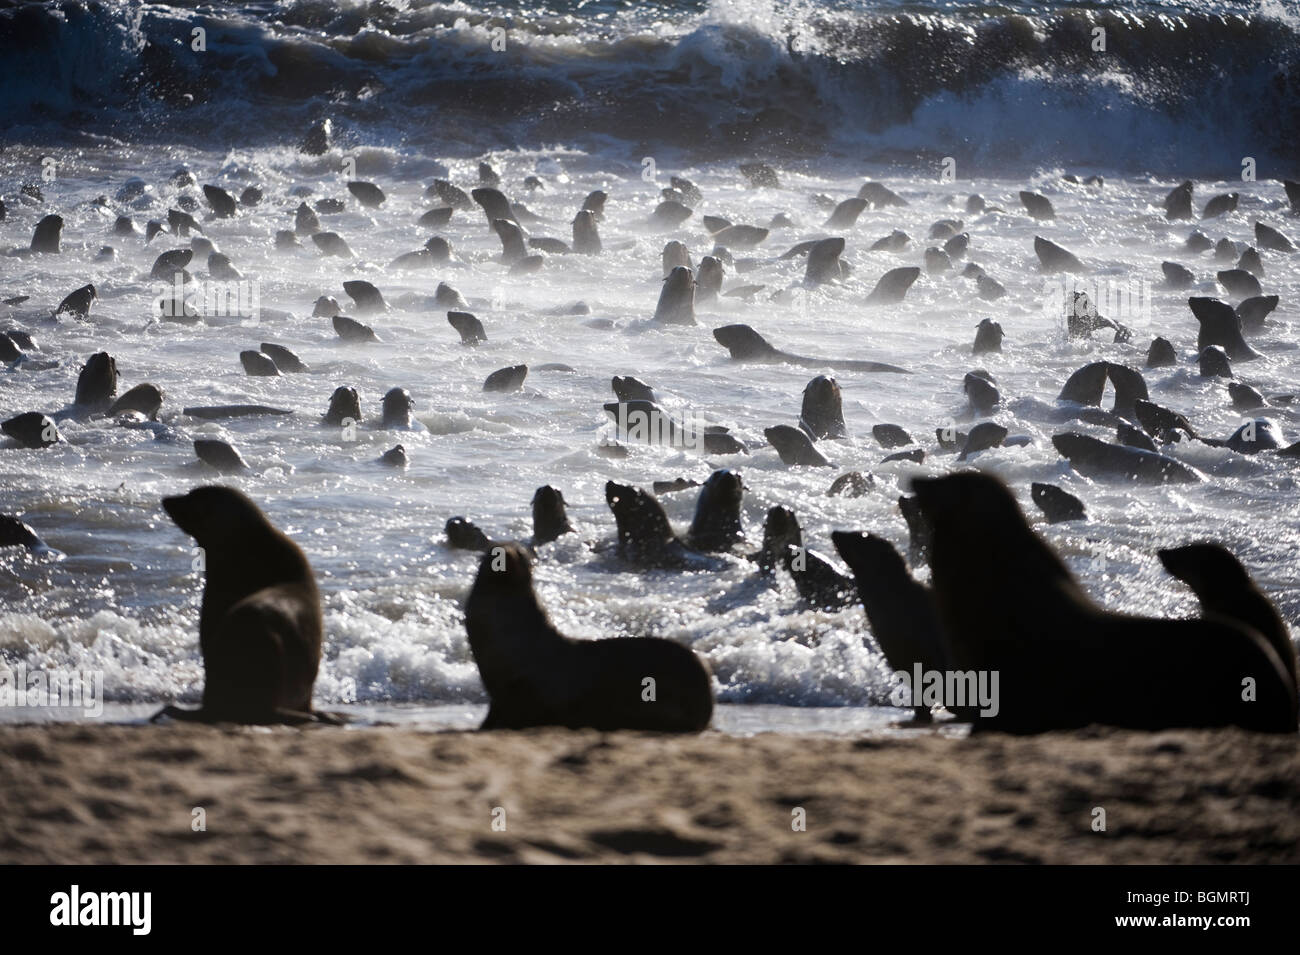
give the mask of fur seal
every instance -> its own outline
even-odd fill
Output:
[[[775,348],[750,326],[746,324],[734,324],[714,328],[713,333],[715,340],[729,351],[733,361],[776,363],[783,362],[800,366],[820,369],[829,366],[843,370],[908,374],[906,369],[884,363],[861,360],[821,358],[800,356]]]
[[[207,266],[210,277],[217,281],[238,281],[242,279],[242,274],[232,265],[228,256],[216,252],[212,252],[208,255]]]
[[[516,215],[507,198],[497,189],[490,187],[480,187],[472,190],[470,194],[472,198],[484,211],[489,227],[493,227],[494,220],[507,220],[519,226]]]
[[[52,419],[46,415],[38,412],[24,412],[0,423],[0,432],[15,440],[22,447],[30,449],[42,449],[59,443],[65,440]]]
[[[435,291],[435,304],[438,308],[447,309],[463,310],[467,309],[467,303],[458,291],[445,282],[440,282]]]
[[[500,369],[490,374],[484,383],[482,390],[486,392],[506,393],[520,390],[528,373],[528,367],[525,363]]]
[[[869,247],[869,252],[881,251],[897,253],[904,251],[911,240],[907,234],[900,230],[894,230],[889,235],[877,240]]]
[[[767,440],[777,451],[782,462],[788,466],[810,466],[827,467],[832,465],[815,447],[811,439],[804,430],[787,425],[777,425],[765,429],[764,434]]]
[[[384,192],[372,182],[352,180],[346,184],[349,191],[364,208],[378,208],[386,199]]]
[[[341,426],[350,421],[354,425],[359,424],[362,418],[358,391],[354,388],[349,386],[339,386],[333,392],[330,399],[328,408],[322,418],[324,424],[332,426]]]
[[[31,526],[13,516],[0,514],[0,547],[15,546],[23,546],[31,553],[42,556],[62,556],[60,552],[50,547]]]
[[[354,254],[344,239],[336,233],[331,231],[325,231],[312,234],[311,239],[324,256],[333,256],[347,258],[353,258]]]
[[[1190,179],[1176,187],[1167,194],[1164,200],[1165,217],[1169,221],[1187,220],[1194,219],[1194,213],[1192,207],[1193,183]]]
[[[836,380],[831,377],[820,375],[810,381],[804,388],[799,423],[815,438],[847,438],[847,430],[843,418],[841,390]]]
[[[958,461],[964,461],[971,455],[987,449],[1002,446],[1008,435],[1008,429],[994,422],[985,421],[977,424],[972,428],[958,456]]]
[[[912,445],[916,443],[913,438],[905,429],[898,425],[890,423],[878,423],[872,427],[873,438],[884,448],[888,450]]]
[[[1233,374],[1229,359],[1224,349],[1217,346],[1211,345],[1203,349],[1198,356],[1198,362],[1199,374],[1203,377],[1213,377],[1232,378]]]
[[[665,244],[661,257],[664,278],[669,277],[675,268],[682,267],[693,271],[693,265],[691,261],[689,251],[683,243],[674,240]]]
[[[865,474],[859,471],[850,471],[838,476],[832,483],[826,492],[827,496],[861,497],[867,494],[875,485],[874,476],[869,473]]]
[[[1202,212],[1202,219],[1216,218],[1236,210],[1238,204],[1239,194],[1234,192],[1215,196],[1208,201]]]
[[[67,314],[83,320],[88,318],[92,303],[98,298],[94,284],[88,284],[68,294],[60,303],[53,314],[57,316]]]
[[[1161,454],[1107,443],[1087,435],[1071,432],[1054,435],[1051,440],[1053,445],[1062,456],[1068,459],[1075,470],[1090,477],[1120,476],[1150,484],[1199,482],[1202,478],[1196,471],[1176,460]]]
[[[197,712],[168,706],[155,716],[209,722],[266,723],[330,721],[312,710],[311,694],[321,658],[322,614],[313,571],[301,549],[271,524],[250,498],[231,488],[209,485],[162,501],[163,508],[179,528],[194,538],[205,554],[206,576],[200,619],[199,641],[205,675],[202,703]]]
[[[778,175],[774,168],[766,163],[758,162],[740,164],[739,169],[751,188],[771,188],[775,189],[780,187]]]
[[[1216,543],[1206,542],[1158,550],[1158,558],[1170,574],[1189,585],[1200,601],[1203,613],[1225,617],[1247,625],[1266,638],[1290,674],[1293,686],[1297,683],[1297,653],[1286,624],[1275,606],[1253,581],[1246,569],[1230,551]]]
[[[332,121],[327,118],[314,123],[308,130],[299,147],[299,151],[307,155],[319,156],[324,154],[330,149],[333,132]]]
[[[1245,413],[1267,407],[1267,402],[1259,391],[1254,388],[1243,383],[1233,381],[1228,383],[1228,390],[1234,410]]]
[[[1170,261],[1163,261],[1161,266],[1165,281],[1165,287],[1172,290],[1179,290],[1188,288],[1195,284],[1195,276],[1190,270],[1178,263]]]
[[[713,301],[719,296],[724,278],[724,269],[721,260],[713,256],[705,256],[701,259],[699,272],[696,277],[696,303],[703,303]]]
[[[915,581],[902,558],[891,544],[876,535],[835,530],[831,535],[834,546],[851,571],[873,635],[888,665],[897,672],[911,676],[918,664],[923,671],[937,672],[949,670],[950,648],[940,623],[933,595],[927,587]],[[918,705],[913,710],[918,722],[930,722],[929,706]]]
[[[373,343],[381,341],[372,327],[347,316],[339,314],[332,317],[332,325],[339,338],[345,342],[358,343]]]
[[[503,218],[499,218],[491,220],[491,226],[501,242],[502,246],[501,263],[507,265],[514,265],[526,258],[528,254],[524,241],[523,233],[518,224],[511,220]]]
[[[909,205],[907,201],[879,182],[868,181],[858,190],[857,197],[866,200],[873,209],[878,209],[892,207],[905,207]]]
[[[117,398],[107,410],[106,415],[111,417],[135,411],[143,414],[147,420],[156,420],[164,398],[163,392],[156,385],[143,383],[133,387]]]
[[[729,224],[711,236],[716,244],[729,248],[748,249],[753,248],[765,240],[769,234],[769,229],[745,224]]]
[[[237,211],[237,204],[235,199],[225,190],[213,185],[205,184],[202,188],[203,195],[208,202],[216,218],[230,218],[235,216]]]
[[[952,270],[951,260],[943,250],[931,247],[926,249],[924,254],[925,270],[928,275],[940,274]]]
[[[1007,295],[1005,287],[987,275],[979,274],[976,279],[978,296],[984,301],[994,301]]]
[[[638,441],[649,444],[664,444],[676,448],[690,448],[704,453],[719,454],[747,453],[745,446],[724,427],[706,425],[697,430],[687,427],[685,422],[679,422],[652,400],[630,397],[625,400],[603,404],[603,409],[614,418],[624,439]],[[615,395],[620,393],[620,381],[641,384],[633,379],[620,379],[615,376]],[[629,386],[622,386],[627,393],[639,393],[639,389]]]
[[[1031,218],[1039,221],[1055,219],[1054,209],[1049,199],[1039,194],[1023,190],[1019,192],[1019,199]]]
[[[119,376],[115,360],[107,352],[98,352],[89,357],[79,373],[73,404],[78,408],[90,411],[98,411],[107,408],[116,396]]]
[[[590,210],[583,209],[576,214],[572,224],[573,250],[576,254],[591,255],[602,254],[602,245],[598,231],[596,214]]]
[[[854,197],[843,201],[838,204],[824,224],[825,228],[840,229],[851,229],[863,211],[867,209],[868,203],[865,199]]]
[[[566,534],[575,532],[566,515],[566,503],[562,493],[552,486],[547,485],[537,488],[531,501],[532,518],[534,531],[533,542],[534,546],[551,542]]]
[[[239,355],[240,360],[246,374],[250,376],[261,377],[278,377],[281,373],[275,361],[269,356],[257,350],[242,350]]]
[[[847,275],[847,265],[840,260],[845,248],[845,240],[841,237],[832,237],[816,241],[809,250],[805,270],[804,283],[806,287],[814,287],[839,280]]]
[[[447,311],[447,320],[459,334],[462,344],[473,346],[488,339],[480,319],[469,312]]]
[[[1161,620],[1110,613],[1094,603],[1075,582],[1062,560],[1031,530],[1010,492],[998,480],[974,471],[915,481],[912,486],[933,529],[931,559],[933,587],[941,624],[952,648],[951,665],[957,669],[1000,673],[999,711],[977,722],[977,726],[1028,734],[1098,723],[1138,729],[1235,725],[1254,730],[1294,733],[1297,724],[1296,691],[1268,641],[1252,629],[1218,616],[1201,620]],[[1253,695],[1242,692],[1247,677],[1255,688]]]
[[[288,373],[305,373],[309,371],[308,367],[296,354],[286,347],[274,343],[264,342],[259,345],[260,351],[270,357],[281,372]]]
[[[759,565],[760,572],[766,575],[774,574],[777,564],[783,566],[794,582],[801,599],[810,606],[829,611],[838,611],[858,600],[857,590],[853,580],[839,572],[826,557],[804,547],[802,530],[793,511],[783,506],[770,507],[765,521],[762,548],[749,557]]]
[[[620,556],[640,566],[673,569],[690,569],[705,566],[703,555],[689,549],[677,537],[662,506],[653,496],[638,488],[609,481],[605,487],[606,502],[615,518],[617,531],[617,550]]]
[[[916,267],[900,267],[888,271],[878,281],[866,300],[867,305],[881,305],[896,304],[903,301],[908,291],[920,275],[920,269]]]
[[[1056,523],[1077,520],[1086,520],[1086,511],[1082,501],[1073,495],[1052,484],[1033,482],[1031,486],[1031,496],[1033,501],[1043,512],[1049,523]]]
[[[971,372],[965,375],[963,381],[963,391],[967,397],[972,413],[977,417],[986,417],[992,415],[1001,403],[1001,395],[991,377]]]
[[[1243,251],[1235,268],[1248,272],[1258,279],[1264,277],[1264,270],[1263,263],[1258,251],[1251,246]]]
[[[654,315],[654,321],[670,324],[696,325],[694,309],[695,299],[695,281],[692,271],[688,268],[676,266],[664,281]]]
[[[1277,307],[1280,297],[1276,295],[1262,296],[1247,297],[1235,309],[1243,330],[1257,331],[1263,328],[1267,316]]]
[[[589,641],[566,638],[553,627],[533,590],[531,562],[526,552],[517,545],[505,545],[485,554],[466,603],[466,627],[472,652],[491,703],[481,729],[520,729],[537,726],[558,726],[609,731],[625,729],[667,732],[698,732],[708,727],[713,707],[709,672],[692,651],[669,640],[635,637]]]
[[[745,539],[741,518],[741,506],[744,486],[740,473],[729,469],[722,469],[713,472],[703,485],[699,494],[693,520],[685,539],[686,546],[698,552],[727,551]]]
[[[38,223],[34,231],[29,250],[34,253],[51,254],[58,254],[60,250],[61,233],[64,223],[62,217],[54,214],[50,214],[43,217]]]
[[[402,444],[397,444],[379,457],[378,462],[384,466],[396,468],[405,468],[409,465],[409,460],[404,447]]]
[[[382,411],[381,428],[386,429],[408,429],[412,427],[412,411],[414,407],[414,402],[409,392],[405,388],[394,387],[385,394],[382,401]]]
[[[1150,368],[1171,367],[1177,365],[1177,357],[1174,347],[1167,339],[1158,336],[1152,340],[1146,356],[1145,367]]]
[[[360,280],[350,280],[343,283],[344,292],[353,300],[358,314],[369,314],[388,311],[388,306],[378,288],[368,281]]]
[[[225,441],[217,439],[194,439],[194,449],[197,457],[204,463],[222,474],[242,474],[251,470],[246,461],[234,446]]]
[[[1235,268],[1216,272],[1216,280],[1232,295],[1244,298],[1256,297],[1262,295],[1262,289],[1258,280],[1252,273],[1242,268]]]
[[[1087,271],[1080,261],[1070,252],[1058,245],[1040,236],[1034,236],[1034,251],[1039,260],[1041,271],[1045,273],[1055,273],[1059,272],[1082,273]]]
[[[657,400],[652,387],[631,376],[613,376],[611,383],[612,389],[619,402],[643,401],[654,402]]]
[[[292,415],[294,411],[267,406],[246,404],[248,405],[199,406],[190,406],[183,408],[182,413],[187,416],[207,420],[218,420],[230,418],[266,415]]]
[[[994,352],[1001,352],[1004,333],[1000,323],[988,318],[983,318],[976,328],[976,335],[972,353],[976,355]]]

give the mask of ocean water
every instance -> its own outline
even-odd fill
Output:
[[[960,383],[968,370],[987,368],[1007,400],[995,419],[1030,443],[985,451],[970,463],[1005,478],[1036,522],[1028,484],[1049,480],[1085,500],[1088,522],[1039,527],[1095,597],[1111,608],[1165,616],[1195,613],[1194,597],[1159,568],[1157,547],[1219,539],[1239,555],[1294,626],[1300,617],[1300,507],[1295,460],[1185,444],[1169,452],[1206,475],[1204,483],[1156,488],[1082,478],[1054,451],[1050,435],[1072,427],[1107,438],[1106,428],[1060,423],[1054,400],[1069,372],[1102,358],[1140,368],[1152,336],[1173,341],[1181,364],[1145,372],[1153,400],[1184,412],[1203,434],[1225,438],[1242,423],[1221,381],[1199,377],[1188,294],[1224,297],[1213,255],[1182,250],[1192,228],[1248,246],[1257,220],[1298,236],[1280,180],[1300,178],[1300,23],[1291,4],[782,4],[757,2],[496,4],[342,3],[147,4],[0,4],[0,252],[0,298],[30,297],[0,310],[0,327],[28,330],[48,368],[0,368],[0,416],[66,408],[88,355],[111,352],[125,388],[150,381],[165,390],[161,430],[129,429],[106,418],[58,421],[67,442],[38,452],[0,443],[0,513],[22,515],[63,558],[0,549],[0,656],[6,666],[102,670],[107,700],[127,708],[200,697],[194,545],[161,511],[160,498],[215,479],[243,489],[307,552],[321,583],[328,635],[316,695],[321,706],[414,707],[455,721],[485,702],[459,610],[478,558],[445,546],[445,520],[466,514],[495,538],[530,536],[530,497],[541,484],[562,489],[577,533],[541,548],[536,589],[559,629],[575,638],[658,635],[689,645],[711,665],[719,702],[756,707],[731,719],[787,726],[786,708],[878,714],[892,684],[858,606],[834,613],[806,608],[788,577],[760,578],[741,556],[710,572],[638,571],[614,555],[605,481],[703,480],[718,466],[743,473],[745,528],[755,549],[768,507],[793,507],[812,549],[831,554],[831,529],[873,530],[906,551],[907,531],[895,503],[911,478],[959,466],[936,446],[935,427],[971,424]],[[160,219],[190,195],[207,236],[259,290],[260,317],[187,326],[151,321],[155,256],[189,240],[112,236],[114,218]],[[481,210],[459,210],[437,231],[416,225],[435,176],[473,188],[480,159],[492,163],[506,193],[538,216],[528,233],[569,240],[572,216],[592,189],[607,191],[600,257],[552,255],[537,275],[509,276]],[[786,468],[763,440],[765,426],[795,423],[811,368],[733,364],[709,330],[744,321],[785,350],[822,357],[842,388],[850,439],[818,443],[835,468]],[[654,326],[664,242],[681,240],[696,261],[713,248],[702,215],[765,226],[779,213],[790,218],[754,250],[736,249],[723,286],[764,285],[758,295],[698,307],[699,328]],[[726,457],[632,444],[625,459],[605,457],[613,374],[649,382],[669,409],[730,427],[750,452]],[[1035,234],[1073,250],[1100,288],[1117,293],[1133,342],[1067,340],[1053,283],[1037,270]],[[1297,257],[1264,251],[1264,289],[1281,303],[1253,344],[1265,357],[1234,368],[1266,396],[1297,391]],[[902,305],[870,308],[864,299],[885,270],[921,263],[931,222],[961,218],[973,260],[1008,291],[986,303],[959,270],[919,279]],[[392,309],[369,317],[382,342],[345,345],[311,307],[320,294],[348,303],[341,284],[356,277],[378,285]],[[320,217],[353,248],[355,259],[273,249],[301,200],[345,199],[346,211]],[[842,233],[850,278],[805,291],[802,262],[778,259],[798,241]],[[828,230],[818,197],[850,198],[866,180],[882,181],[910,204],[864,212],[850,230]],[[1162,197],[1182,179],[1195,178],[1197,212],[1213,194],[1239,192],[1237,212],[1205,222],[1165,222]],[[266,198],[232,219],[211,220],[199,189],[169,181],[179,165],[235,194],[255,184]],[[440,281],[456,287],[486,327],[488,342],[467,349],[430,299]],[[294,349],[311,371],[279,378],[246,377],[237,354],[266,340]],[[691,179],[704,197],[680,229],[652,229],[648,219],[673,174]],[[191,441],[206,436],[232,441],[254,469],[248,477],[218,478],[196,462]],[[359,389],[364,420],[353,441],[318,420],[337,385]],[[887,462],[870,429],[879,422],[902,424],[928,453],[924,463]],[[206,422],[181,414],[186,405],[273,404],[295,415]],[[452,243],[453,261],[418,274],[388,267],[436,233]],[[397,385],[414,395],[418,430],[381,430],[380,397]],[[65,218],[62,255],[25,256],[36,221],[53,211]],[[65,294],[90,281],[100,294],[86,322],[50,316]],[[873,473],[876,487],[860,499],[826,496],[833,477],[850,469]],[[325,116],[337,127],[330,152],[308,157],[295,148],[310,123]],[[1007,334],[1002,354],[971,357],[975,324],[996,318]],[[483,393],[488,373],[521,362],[532,369],[520,393]],[[778,169],[780,188],[749,188],[737,165],[760,159]],[[345,188],[349,177],[377,183],[388,196],[381,209],[362,209]],[[1049,196],[1058,218],[1036,224],[1017,201],[1021,188]],[[871,358],[907,367],[909,376],[836,370],[840,358]],[[679,530],[690,522],[696,494],[687,490],[660,498]],[[1164,289],[1160,264],[1171,259],[1194,271],[1193,290]],[[1289,443],[1300,437],[1300,402],[1267,413]],[[379,467],[375,458],[400,441],[412,462],[403,472]],[[903,253],[868,251],[895,228],[912,237]],[[999,210],[967,215],[966,198],[976,192]],[[149,187],[140,197],[117,198],[133,176]],[[1091,50],[1093,27],[1106,29],[1107,52]],[[205,29],[206,51],[191,50],[193,29]],[[1063,180],[1103,175],[1100,189]]]

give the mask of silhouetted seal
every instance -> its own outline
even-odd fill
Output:
[[[975,341],[972,350],[973,354],[978,355],[993,352],[1001,352],[1001,347],[1004,334],[1000,323],[986,317],[977,325]]]
[[[20,446],[30,449],[42,449],[59,443],[65,440],[52,419],[46,415],[38,412],[24,412],[0,423],[0,432],[17,441]]]
[[[740,473],[729,469],[713,471],[700,490],[693,520],[684,541],[690,549],[702,552],[715,552],[729,550],[745,539],[741,518],[741,508],[744,486]]]
[[[265,723],[298,722],[323,719],[312,710],[312,690],[321,657],[322,621],[319,596],[311,566],[298,546],[274,527],[251,500],[234,489],[212,485],[195,488],[186,495],[164,498],[161,504],[173,521],[202,547],[206,572],[198,638],[206,675],[201,708],[195,712],[168,705],[157,716],[212,722]]]
[[[323,423],[327,425],[340,426],[349,423],[356,426],[361,420],[361,412],[359,394],[356,389],[350,386],[340,386],[332,393],[327,411],[322,417]]]
[[[30,525],[10,515],[0,514],[0,547],[15,546],[23,546],[35,555],[61,557],[61,552],[50,547]]]
[[[1232,619],[1251,627],[1267,639],[1290,674],[1293,686],[1297,681],[1297,654],[1288,629],[1278,610],[1251,578],[1247,570],[1231,552],[1219,544],[1205,542],[1158,550],[1159,559],[1168,572],[1191,587],[1199,599],[1203,612]]]
[[[714,339],[729,351],[732,360],[746,362],[777,363],[781,362],[818,369],[830,366],[836,369],[871,372],[909,373],[906,369],[879,362],[847,359],[807,357],[792,354],[775,348],[748,324],[733,324],[718,327],[713,330]]]
[[[533,544],[537,545],[551,542],[574,530],[567,518],[565,501],[561,491],[547,484],[536,490],[531,502],[532,516],[534,531]]]
[[[1086,512],[1082,501],[1053,484],[1033,482],[1031,486],[1031,496],[1033,501],[1043,512],[1049,523],[1086,519]]]
[[[879,305],[896,304],[903,301],[908,291],[919,276],[921,270],[916,267],[900,267],[888,271],[878,281],[866,300],[867,305]]]
[[[872,633],[890,668],[911,678],[918,663],[924,672],[949,670],[949,650],[930,588],[915,581],[902,558],[888,541],[874,535],[857,532],[835,531],[831,535],[833,544],[853,574]],[[930,721],[929,706],[917,705],[914,709],[915,719],[924,722]]]
[[[1216,299],[1204,297],[1190,297],[1188,304],[1199,324],[1197,343],[1198,353],[1210,346],[1221,346],[1231,360],[1251,360],[1261,357],[1245,340],[1242,333],[1241,319],[1232,307]]]
[[[764,434],[768,441],[777,451],[782,462],[789,466],[831,466],[831,462],[817,450],[808,434],[801,429],[787,425],[777,425],[765,429]]]
[[[676,266],[664,281],[654,315],[654,321],[669,324],[696,325],[694,309],[695,299],[695,280],[690,268]]]
[[[520,729],[537,726],[557,726],[611,731],[624,729],[669,732],[699,732],[707,727],[713,710],[709,670],[691,650],[665,639],[638,637],[578,641],[561,635],[552,625],[533,591],[531,563],[526,552],[517,545],[501,545],[485,553],[466,603],[466,626],[470,647],[491,702],[481,729]]]
[[[794,512],[783,505],[770,508],[765,519],[763,541],[760,550],[750,555],[763,574],[771,575],[779,564],[791,576],[802,600],[810,606],[829,611],[838,611],[858,600],[857,588],[852,579],[841,573],[826,557],[805,547],[801,528]]]
[[[640,566],[681,569],[703,567],[700,554],[689,549],[677,538],[662,507],[654,497],[641,489],[608,481],[605,488],[606,501],[616,520],[617,534],[617,548],[620,556]]]
[[[930,561],[936,605],[951,648],[950,664],[957,669],[999,673],[998,713],[977,721],[976,726],[1024,733],[1073,728],[1098,723],[1141,729],[1235,725],[1254,730],[1294,733],[1297,726],[1296,691],[1285,668],[1268,641],[1253,629],[1217,616],[1200,620],[1160,620],[1110,613],[1093,603],[1077,584],[1060,558],[1033,533],[1009,491],[995,478],[974,471],[937,478],[913,480],[913,489],[933,529]]]
[[[1045,273],[1055,273],[1060,272],[1081,273],[1087,271],[1081,262],[1070,252],[1058,245],[1040,236],[1034,236],[1034,250],[1040,262],[1040,270]]]
[[[38,223],[34,231],[30,246],[31,252],[46,254],[59,254],[60,248],[61,233],[64,223],[63,218],[53,213],[42,218]]]
[[[1123,477],[1145,483],[1194,483],[1203,480],[1198,472],[1174,459],[1158,453],[1107,443],[1088,435],[1071,432],[1054,435],[1051,442],[1058,452],[1069,460],[1072,467],[1081,474],[1091,477]]]
[[[799,423],[815,438],[847,438],[847,430],[843,418],[841,390],[835,379],[824,375],[819,375],[810,381],[804,389]]]

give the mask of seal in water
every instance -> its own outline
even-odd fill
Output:
[[[695,292],[695,281],[691,269],[681,266],[673,268],[663,283],[654,316],[655,321],[671,324],[690,325],[697,325],[694,312]]]
[[[64,223],[63,218],[53,213],[42,218],[38,223],[34,231],[30,246],[31,252],[47,254],[58,254],[60,250],[61,233]]]
[[[871,305],[897,304],[903,301],[908,291],[920,274],[920,269],[916,267],[900,267],[888,271],[880,278],[872,292],[867,297],[866,304]]]
[[[787,425],[777,425],[765,429],[764,434],[768,441],[777,451],[782,462],[788,466],[831,466],[831,462],[827,459],[815,448],[809,435],[801,429]]]
[[[204,554],[206,569],[199,638],[205,674],[202,704],[197,712],[168,706],[155,716],[209,722],[223,721],[258,724],[326,720],[312,710],[311,695],[321,656],[322,614],[313,571],[301,549],[271,524],[251,499],[231,488],[210,485],[199,487],[182,496],[163,498],[163,507],[179,528],[193,537]]]
[[[748,324],[734,324],[717,327],[713,331],[714,339],[729,351],[733,361],[775,363],[783,362],[818,369],[830,366],[843,370],[908,374],[908,370],[892,365],[872,361],[807,357],[795,355],[775,348]]]
[[[487,340],[486,333],[480,320],[471,313],[452,310],[447,312],[448,323],[459,333],[462,344],[472,346]]]
[[[608,481],[605,488],[606,501],[616,520],[617,532],[617,548],[620,556],[640,566],[679,569],[699,568],[706,565],[702,560],[702,556],[686,547],[675,535],[663,507],[653,496],[638,488]]]
[[[1251,578],[1247,570],[1231,552],[1219,544],[1206,542],[1158,550],[1158,557],[1168,572],[1191,587],[1199,599],[1203,612],[1232,619],[1251,627],[1267,639],[1290,674],[1293,685],[1297,682],[1297,655],[1286,625],[1278,610]]]
[[[1243,338],[1241,319],[1232,307],[1216,299],[1205,297],[1190,297],[1187,302],[1200,326],[1197,341],[1197,352],[1201,351],[1210,346],[1221,346],[1231,360],[1238,361],[1252,360],[1261,357]]]
[[[1193,483],[1201,481],[1201,476],[1196,471],[1176,460],[1161,454],[1130,447],[1110,444],[1090,436],[1071,432],[1054,435],[1051,443],[1061,455],[1069,460],[1072,467],[1080,473],[1090,477],[1116,476],[1151,484],[1174,483]]]
[[[1265,637],[1238,622],[1215,616],[1199,620],[1160,620],[1106,612],[1083,592],[1059,557],[1031,530],[1011,493],[998,480],[975,471],[913,480],[913,489],[933,530],[930,563],[939,619],[949,639],[953,669],[1000,674],[997,712],[976,721],[976,727],[1027,733],[1074,728],[1096,723],[1139,729],[1237,725],[1254,731],[1295,732],[1297,725],[1296,692],[1282,663]]]
[[[575,532],[566,515],[566,504],[562,492],[547,484],[536,490],[531,502],[532,516],[534,531],[533,544],[537,545],[551,542],[566,534]]]
[[[517,545],[502,545],[486,552],[466,603],[466,626],[470,647],[491,703],[481,729],[519,729],[537,726],[557,726],[610,731],[624,729],[670,732],[698,732],[707,727],[713,710],[709,671],[690,649],[660,638],[634,637],[590,641],[566,638],[553,627],[533,590],[531,562],[525,550]]]
[[[41,449],[62,442],[64,438],[51,418],[39,412],[25,412],[0,423],[0,432],[17,441],[21,447],[32,449]]]
[[[972,353],[976,355],[992,352],[1001,352],[1004,335],[1001,324],[991,319],[985,318],[980,321],[976,328],[976,335]]]
[[[1086,512],[1082,501],[1073,495],[1052,484],[1033,482],[1031,486],[1031,496],[1035,504],[1043,511],[1049,523],[1086,519]]]
[[[804,390],[799,423],[815,438],[847,438],[847,431],[843,417],[841,390],[835,378],[820,375],[809,381]]]
[[[222,474],[243,474],[249,471],[250,467],[237,449],[226,441],[215,439],[194,439],[194,451],[201,461]]]
[[[729,550],[745,539],[741,518],[741,506],[744,487],[740,473],[729,469],[722,469],[713,472],[701,488],[693,521],[684,540],[689,548],[702,552],[716,552]]]
[[[356,425],[361,421],[361,411],[358,392],[355,388],[348,386],[339,386],[332,393],[327,411],[322,417],[323,424],[335,426]]]

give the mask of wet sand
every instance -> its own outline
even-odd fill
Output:
[[[1300,863],[1300,739],[1231,731],[1174,731],[1152,734],[1096,729],[1028,738],[921,734],[900,738],[780,735],[671,737],[549,730],[512,733],[427,732],[393,727],[307,729],[63,724],[0,727],[0,863],[417,863],[696,862],[729,863]],[[1106,832],[1093,831],[1096,806],[1106,810]],[[807,831],[793,831],[797,808],[805,811]],[[204,809],[206,831],[194,831],[195,808]]]

